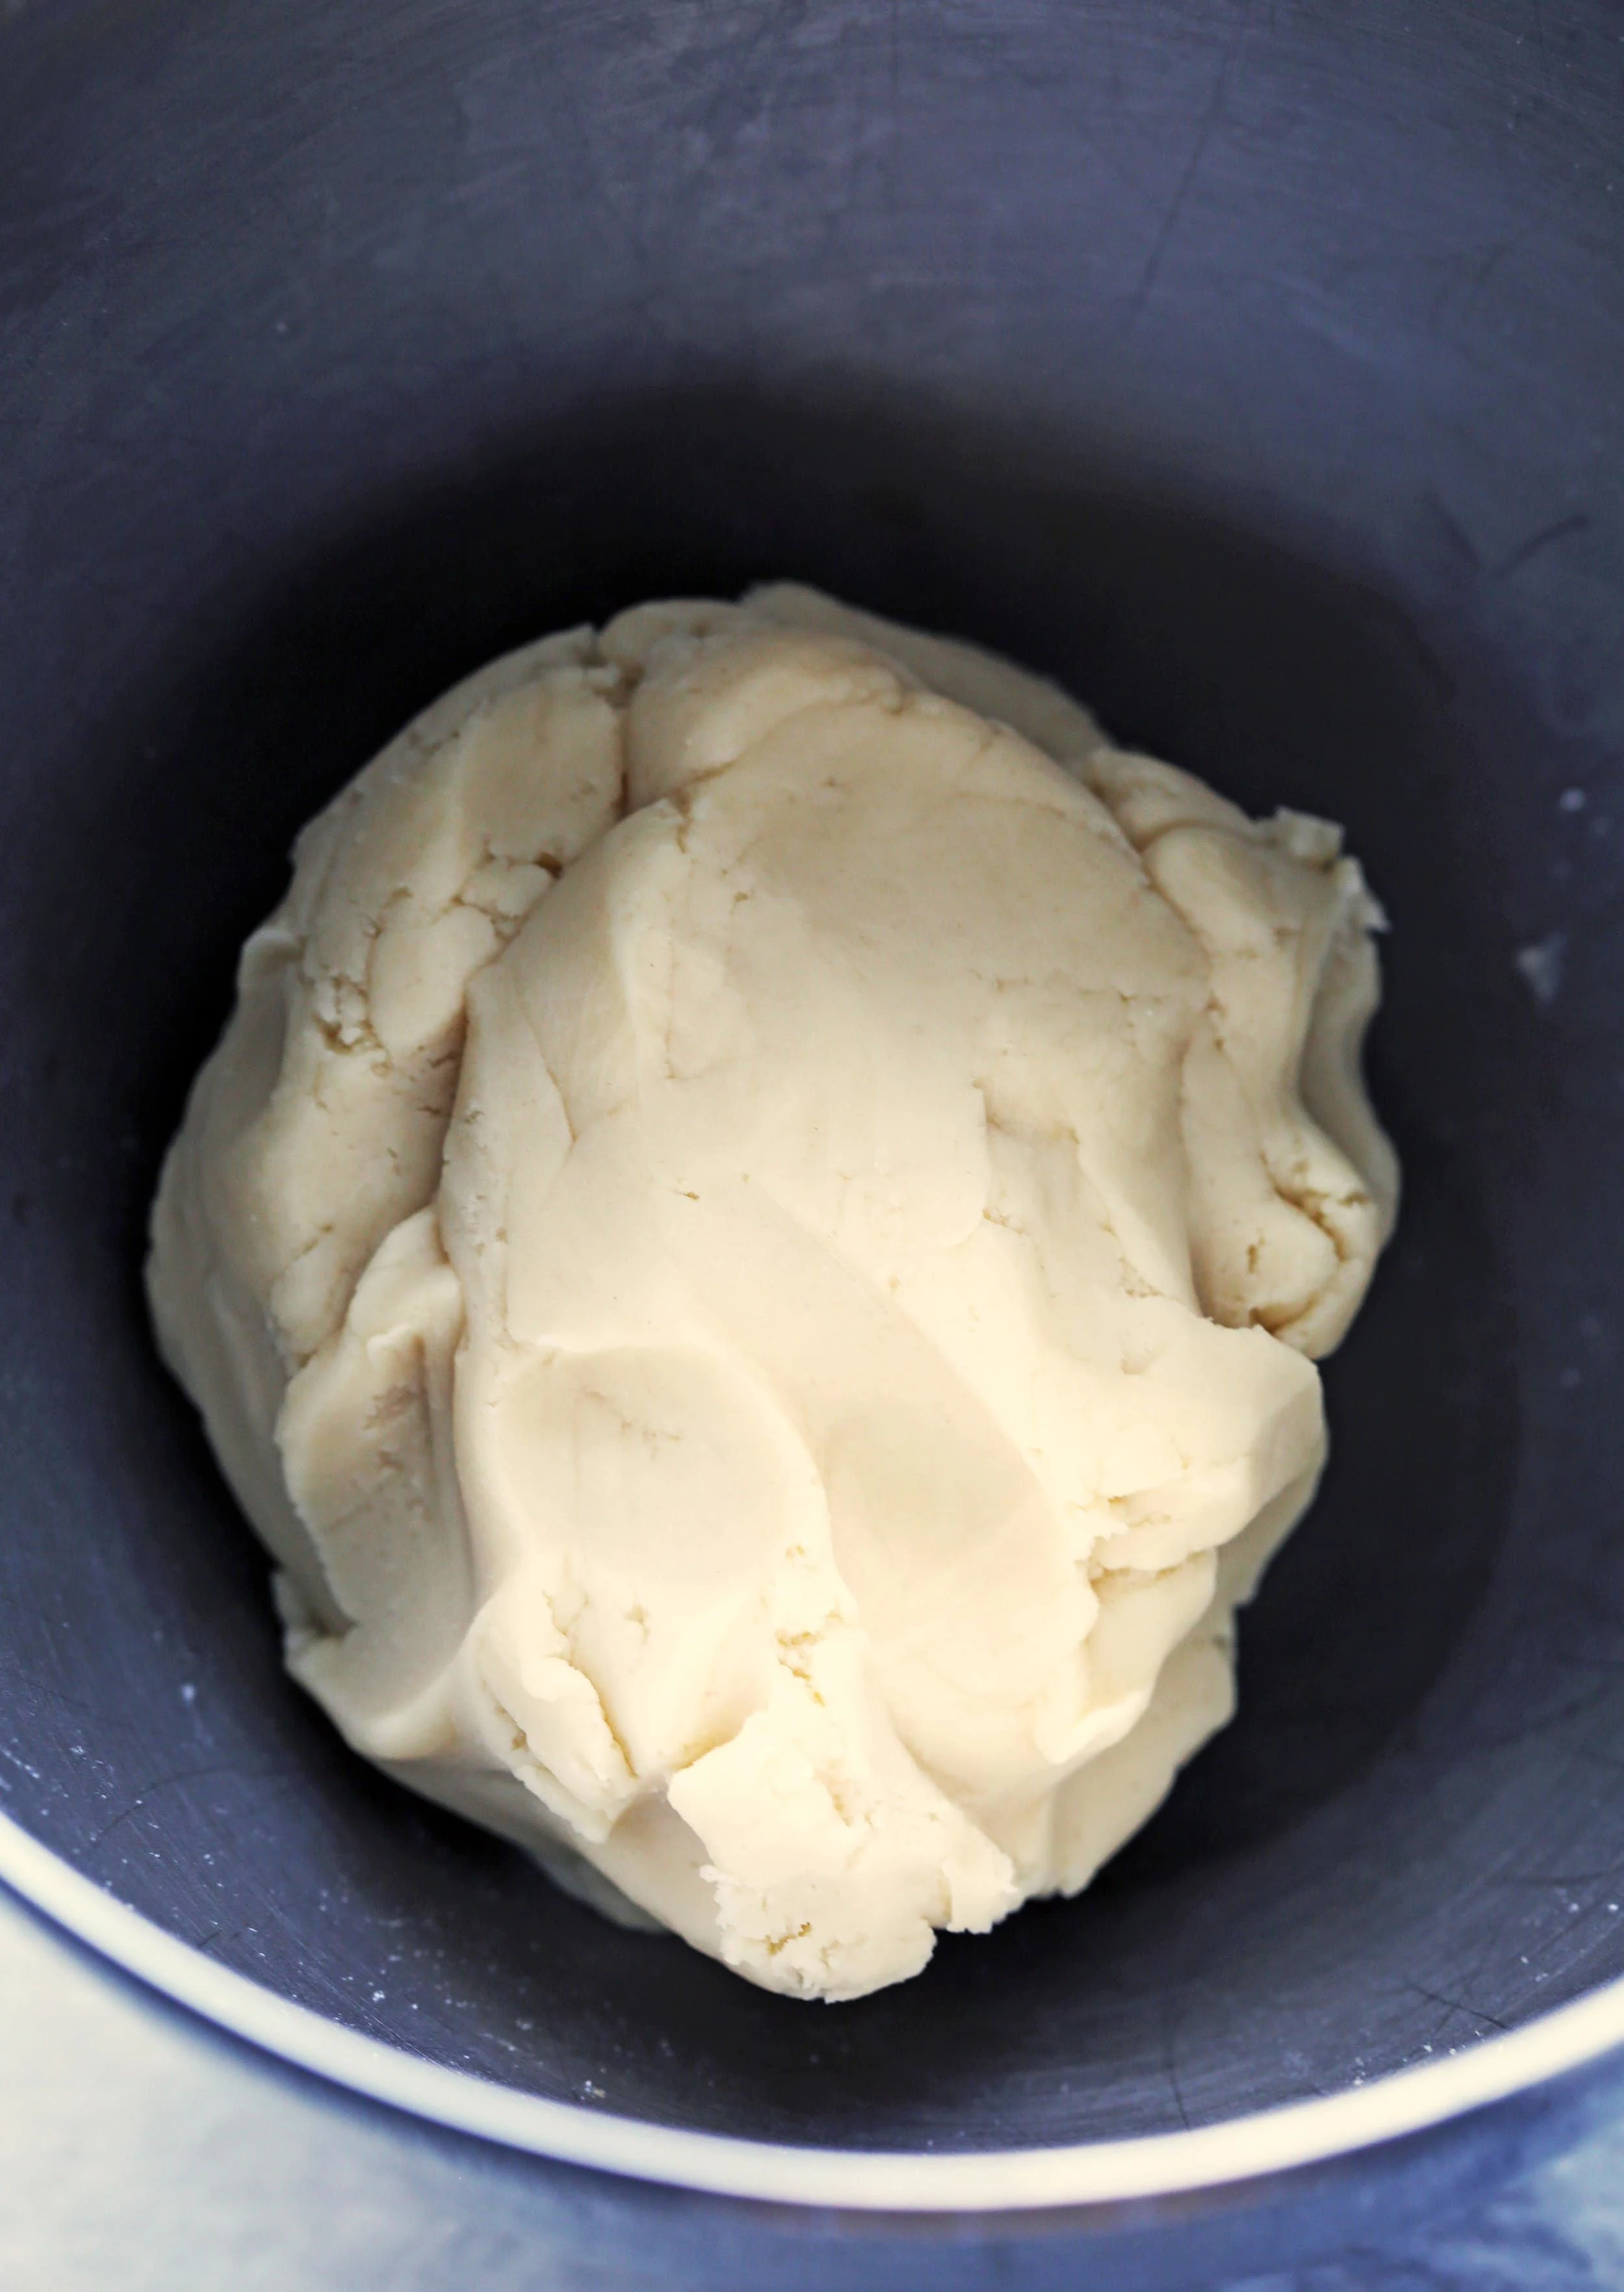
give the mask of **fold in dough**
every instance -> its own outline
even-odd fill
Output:
[[[990,657],[780,585],[730,603],[660,603],[530,646],[456,688],[389,747],[300,837],[288,899],[244,949],[235,1014],[196,1085],[156,1201],[149,1282],[159,1336],[248,1514],[277,1559],[290,1665],[353,1746],[426,1794],[513,1837],[611,1914],[656,1919],[772,1989],[849,1998],[917,1972],[941,1928],[984,1930],[1030,1895],[1083,1887],[1232,1707],[1232,1612],[1312,1495],[1325,1449],[1317,1370],[1356,1311],[1394,1214],[1397,1169],[1359,1081],[1359,1042],[1378,998],[1373,905],[1334,827],[1289,812],[1259,826],[1184,773],[1117,749],[1061,690]]]

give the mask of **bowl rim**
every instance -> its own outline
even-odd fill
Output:
[[[1190,2129],[1049,2148],[942,2153],[804,2147],[675,2128],[589,2105],[524,2094],[472,2073],[416,2058],[391,2043],[347,2028],[206,1957],[69,1865],[12,1818],[0,1814],[0,1880],[92,1949],[209,2022],[329,2082],[434,2124],[545,2158],[711,2195],[773,2203],[909,2214],[1052,2212],[1213,2191],[1337,2159],[1436,2126],[1593,2063],[1624,2043],[1624,1977],[1543,2014],[1525,2026],[1343,2090]]]

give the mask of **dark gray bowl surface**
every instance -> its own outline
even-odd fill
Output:
[[[933,5],[610,4],[48,0],[0,13],[0,1810],[72,1867],[194,1949],[358,2033],[512,2089],[668,2127],[791,2145],[950,2155],[1171,2133],[1362,2086],[1523,2024],[1624,1974],[1624,21],[1612,7],[943,0]],[[1240,1716],[1092,1893],[941,1949],[918,1982],[836,2011],[769,1998],[672,1942],[624,1935],[547,1888],[521,1859],[369,1774],[282,1677],[262,1560],[148,1342],[138,1283],[145,1205],[186,1084],[223,1016],[236,944],[278,895],[294,829],[416,706],[503,647],[653,593],[723,592],[780,572],[1002,648],[1073,684],[1119,734],[1187,763],[1255,808],[1286,802],[1344,819],[1394,924],[1372,1077],[1407,1169],[1405,1218],[1365,1315],[1327,1378],[1337,1456],[1323,1494],[1246,1623]]]

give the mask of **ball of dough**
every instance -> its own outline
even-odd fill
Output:
[[[982,1931],[1030,1895],[1078,1890],[1156,1805],[1178,1767],[1232,1708],[1232,1613],[1311,1496],[1325,1452],[1317,1357],[1346,1329],[1393,1215],[1396,1167],[1360,1085],[1359,1044],[1378,996],[1373,905],[1334,827],[1290,812],[1257,825],[1184,772],[1115,748],[1062,691],[990,657],[779,585],[730,603],[656,603],[508,657],[442,698],[372,763],[300,837],[288,898],[243,951],[234,1016],[197,1083],[155,1205],[149,1285],[159,1336],[279,1572],[290,1667],[354,1747],[418,1789],[528,1845],[563,1883],[622,1916],[653,1918],[771,1989],[851,1998],[916,1973],[941,1928]]]

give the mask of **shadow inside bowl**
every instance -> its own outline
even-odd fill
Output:
[[[341,2021],[486,2077],[679,2125],[834,2144],[999,2146],[1168,2127],[1347,2083],[1547,2002],[1506,1951],[1466,2002],[1457,1973],[1427,1975],[1448,1902],[1493,1861],[1481,1798],[1447,1803],[1460,1728],[1425,1715],[1492,1571],[1518,1476],[1518,1346],[1484,1193],[1496,1094],[1544,1090],[1544,1052],[1485,904],[1458,692],[1400,610],[1333,564],[1135,484],[1120,468],[877,397],[772,395],[741,383],[600,401],[417,484],[386,488],[259,574],[208,598],[139,691],[80,695],[63,769],[38,789],[12,997],[27,1089],[4,1149],[17,1278],[5,1356],[17,1457],[2,1626],[10,1809],[75,1864],[197,1947]],[[1116,735],[1189,764],[1255,811],[1284,802],[1342,819],[1394,924],[1373,1082],[1407,1170],[1405,1215],[1365,1314],[1328,1374],[1334,1457],[1322,1494],[1244,1621],[1239,1719],[1191,1767],[1156,1820],[1079,1901],[1030,1908],[987,1940],[946,1941],[917,1982],[828,2013],[764,1996],[674,1942],[625,1935],[556,1894],[520,1857],[384,1782],[348,1754],[280,1671],[262,1560],[149,1343],[138,1282],[146,1204],[187,1083],[224,1015],[237,945],[279,895],[295,829],[418,706],[481,660],[541,631],[662,593],[721,593],[786,572],[922,625],[967,634],[1056,675],[1092,702]],[[1555,1627],[1531,1646],[1531,1698],[1560,1658]],[[1518,1806],[1551,1785],[1560,1760],[1517,1780]],[[1515,707],[1483,705],[1515,747]]]

